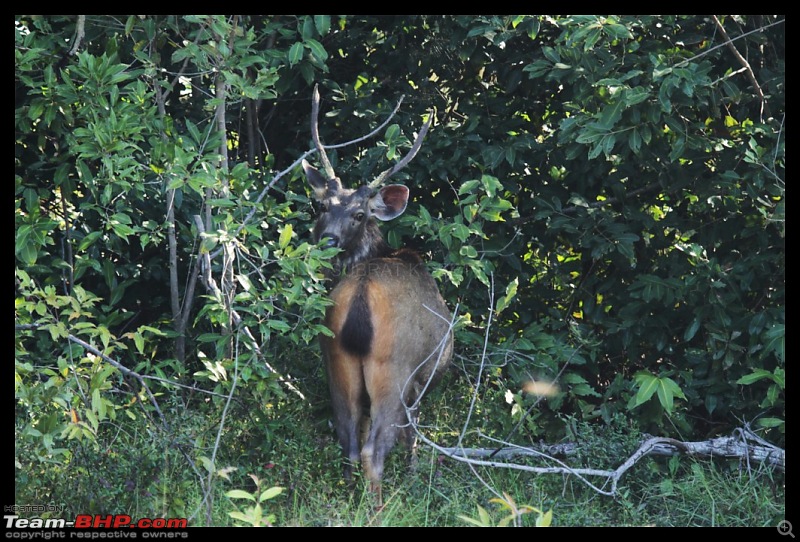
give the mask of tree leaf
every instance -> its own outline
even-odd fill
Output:
[[[290,66],[293,66],[299,62],[303,58],[304,48],[303,43],[299,42],[295,42],[291,47],[288,53],[288,59]]]
[[[314,39],[307,39],[304,43],[305,46],[309,48],[314,56],[320,61],[324,61],[328,58],[328,54],[323,45],[318,41]]]
[[[634,398],[632,406],[629,406],[630,409],[637,407],[646,402],[656,393],[659,385],[659,379],[650,373],[644,372],[640,372],[635,375],[635,379],[639,385],[639,388]]]
[[[293,232],[293,228],[291,224],[286,224],[281,231],[279,239],[279,247],[284,250],[289,244],[291,240]]]
[[[318,33],[322,36],[326,35],[329,32],[331,24],[331,19],[330,15],[314,15],[314,23]]]
[[[237,499],[246,499],[251,500],[255,502],[256,500],[255,496],[252,494],[243,490],[235,489],[226,492],[225,494],[228,498]]]
[[[282,487],[271,487],[266,490],[261,494],[259,498],[259,502],[263,502],[267,500],[271,499],[281,494],[284,488]]]

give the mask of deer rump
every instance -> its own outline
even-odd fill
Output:
[[[416,416],[416,403],[424,393],[438,382],[446,370],[452,355],[452,335],[450,329],[450,314],[432,278],[417,255],[413,252],[402,250],[389,257],[374,258],[354,265],[329,295],[334,303],[327,311],[326,324],[335,336],[321,336],[322,348],[325,357],[337,436],[346,457],[353,463],[362,462],[365,473],[375,487],[383,475],[384,460],[400,435],[408,448],[413,448],[415,433],[409,422],[409,413],[413,421]],[[370,425],[363,447],[359,447],[360,425],[368,404]],[[348,465],[345,470],[346,477],[351,478],[352,466]]]

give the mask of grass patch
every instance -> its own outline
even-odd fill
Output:
[[[496,526],[510,511],[491,499],[502,498],[552,514],[552,526],[776,526],[785,516],[785,476],[754,464],[750,470],[732,461],[699,460],[686,457],[645,458],[624,476],[616,498],[599,495],[573,476],[537,475],[515,470],[470,466],[441,456],[422,446],[415,470],[408,469],[407,453],[398,446],[388,457],[384,479],[384,507],[379,514],[359,470],[352,486],[342,480],[340,451],[331,426],[324,379],[298,381],[308,399],[304,402],[292,394],[275,394],[275,401],[257,405],[243,394],[232,402],[216,456],[217,475],[212,479],[210,518],[203,507],[206,458],[212,455],[221,407],[210,402],[195,406],[177,400],[165,412],[177,433],[161,435],[143,415],[123,425],[104,424],[96,442],[67,441],[60,443],[71,450],[67,462],[52,462],[29,451],[29,440],[17,438],[15,464],[15,504],[57,504],[64,510],[49,516],[72,519],[78,514],[129,514],[133,517],[190,517],[190,525],[244,525],[229,514],[243,510],[250,502],[225,496],[233,490],[257,494],[273,486],[284,488],[281,493],[261,503],[264,515],[273,515],[276,526],[468,526],[467,516]],[[615,466],[631,452],[640,438],[632,424],[620,419],[610,425],[571,424],[565,435],[580,438],[582,452],[566,461],[573,466],[603,468]],[[434,441],[452,444],[463,423],[464,397],[456,384],[432,395],[422,414],[427,433]],[[505,416],[501,407],[485,402],[473,425],[498,423],[488,416]],[[521,515],[517,524],[535,526],[538,513]],[[193,458],[196,471],[189,467],[183,453]]]

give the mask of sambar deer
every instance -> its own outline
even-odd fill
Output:
[[[372,182],[353,189],[344,187],[331,166],[318,132],[319,94],[315,87],[312,103],[311,132],[324,173],[303,160],[304,171],[320,210],[313,232],[315,242],[327,240],[324,245],[341,248],[333,263],[333,272],[328,274],[334,285],[329,297],[333,302],[326,315],[325,324],[333,333],[334,337],[320,336],[321,348],[326,365],[336,433],[346,459],[345,478],[352,479],[352,465],[360,461],[381,506],[382,498],[380,485],[386,457],[400,435],[412,452],[417,438],[409,418],[416,418],[419,399],[441,379],[452,358],[453,342],[451,315],[432,277],[417,253],[404,249],[394,251],[385,241],[375,219],[388,222],[405,212],[409,195],[408,187],[395,184],[378,187],[411,160],[418,151],[432,120],[433,114],[420,131],[407,155],[393,167],[383,172]],[[362,447],[359,442],[361,422],[368,407],[370,424]]]

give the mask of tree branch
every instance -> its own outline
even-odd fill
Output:
[[[576,212],[582,208],[594,209],[618,203],[624,199],[633,197],[653,191],[661,187],[661,182],[655,182],[627,193],[622,197],[612,197],[601,201],[597,201],[590,203],[585,206],[573,206],[561,208],[560,212],[564,214],[570,214]],[[534,220],[534,216],[526,216],[510,221],[511,225],[521,225]]]
[[[685,442],[670,438],[656,437],[649,437],[642,441],[637,449],[614,470],[605,470],[570,467],[554,456],[568,457],[574,455],[580,450],[580,445],[573,443],[565,443],[553,445],[544,444],[524,447],[506,444],[499,449],[484,448],[442,447],[430,441],[420,434],[421,439],[447,457],[472,464],[521,470],[538,474],[572,474],[603,495],[615,496],[618,483],[622,476],[643,458],[649,455],[670,456],[683,454],[695,457],[737,459],[748,463],[754,461],[767,464],[780,470],[785,471],[785,451],[763,440],[750,430],[748,425],[736,430],[733,435],[699,442]],[[507,460],[520,456],[537,457],[556,463],[555,467],[537,467],[500,461],[496,459]],[[587,480],[591,476],[607,478],[611,485],[611,490],[600,489]],[[496,442],[498,440],[481,435],[491,441]]]
[[[716,15],[711,15],[718,30],[725,40],[728,47],[739,62],[745,69],[749,79],[753,87],[761,102],[761,120],[763,123],[763,115],[772,116],[767,102],[763,92],[748,61],[741,55]]]
[[[78,15],[74,40],[74,43],[72,47],[69,52],[69,56],[75,55],[78,51],[85,35],[85,23],[86,15]]]
[[[278,380],[286,386],[303,400],[305,401],[305,397],[302,392],[298,389],[289,381],[284,378],[277,370],[272,367],[266,359],[258,343],[252,333],[247,326],[241,326],[243,332],[250,342],[257,356],[264,364],[267,369],[278,376]],[[211,275],[211,255],[205,252],[202,256],[204,262],[203,266],[202,281],[205,287],[214,295],[216,299],[222,300],[223,296],[222,292],[214,279]],[[234,308],[230,310],[232,326],[240,326],[242,322],[242,318]],[[205,233],[201,218],[195,214],[194,219],[200,235]]]

